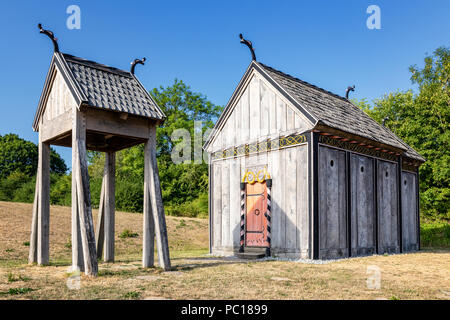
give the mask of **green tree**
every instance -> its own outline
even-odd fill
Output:
[[[190,132],[193,151],[194,121],[202,121],[202,136],[208,128],[212,128],[222,109],[209,101],[201,94],[193,92],[184,82],[176,80],[172,86],[155,88],[150,93],[167,117],[164,123],[157,128],[157,156],[163,199],[169,213],[180,214],[186,213],[169,209],[171,205],[179,207],[184,203],[183,210],[190,210],[196,214],[205,211],[205,195],[207,191],[208,173],[207,163],[190,163],[176,164],[172,162],[171,153],[174,145],[180,141],[172,141],[171,137],[174,130],[184,128]],[[144,146],[143,144],[118,152],[116,159],[116,207],[121,210],[142,211],[144,156]],[[91,164],[89,168],[93,193],[100,189],[104,160],[104,155],[98,153],[91,156]],[[96,200],[93,198],[94,205]]]
[[[450,67],[450,49],[445,47],[440,47],[430,56],[426,57],[422,68],[415,65],[410,67],[412,84],[417,85],[418,93],[414,94],[412,90],[387,94],[380,99],[374,100],[373,107],[364,100],[355,103],[380,123],[385,119],[385,125],[428,160],[420,168],[420,180],[422,213],[431,218],[437,217],[446,219],[450,219],[450,188],[449,184],[450,172],[449,124],[450,116],[450,94],[449,89]]]
[[[422,191],[422,203],[429,212],[450,219],[450,150],[449,146],[450,136],[449,130],[450,120],[450,93],[449,89],[450,75],[450,47],[440,47],[434,51],[433,55],[426,57],[424,67],[412,66],[410,68],[412,82],[418,86],[419,92],[415,99],[413,120],[413,125],[405,131],[409,137],[407,142],[418,150],[428,161],[421,166],[420,173]]]
[[[36,174],[38,158],[38,149],[37,145],[29,141],[22,139],[16,134],[7,134],[0,137],[0,179],[6,178],[13,172],[18,171],[30,177]],[[52,173],[64,174],[67,171],[67,167],[63,159],[52,149],[50,157],[50,169]]]

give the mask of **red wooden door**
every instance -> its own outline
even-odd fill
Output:
[[[267,191],[266,182],[261,183],[258,182],[246,185],[246,236],[246,246],[251,247],[266,247],[269,245],[267,239],[267,220],[265,216],[267,209]]]

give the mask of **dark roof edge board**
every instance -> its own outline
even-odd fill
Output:
[[[202,148],[205,150],[209,145],[215,137],[219,127],[227,116],[232,104],[233,104],[245,81],[244,81],[248,76],[251,70],[252,64],[253,66],[253,61],[252,61],[247,68],[244,74],[241,78],[233,93],[227,103],[224,109],[219,117],[207,139],[204,144]]]
[[[268,74],[264,71],[264,69],[259,66],[259,64],[263,65],[264,64],[254,61],[256,62],[252,62],[255,64],[256,68],[264,77],[272,85],[286,98],[295,106],[299,109],[306,118],[314,125],[318,124],[317,123],[320,119],[318,118],[310,112],[305,108],[295,99],[279,84]]]
[[[160,123],[163,123],[166,117],[166,116],[162,110],[153,98],[138,79],[136,76],[127,71],[102,64],[96,62],[91,60],[84,59],[68,54],[64,54],[63,58],[73,63],[79,64],[84,66],[88,68],[92,68],[109,73],[135,80],[139,88],[143,93],[154,105],[156,113],[158,114],[160,118],[157,118],[140,115],[135,115],[149,118],[155,120]],[[89,105],[87,97],[84,104]],[[78,84],[76,80],[74,80],[76,85]],[[114,111],[112,108],[110,111]],[[68,68],[71,73],[69,66]],[[96,106],[90,105],[92,107]]]
[[[58,54],[57,59],[58,57],[61,61],[60,62],[64,72],[62,72],[64,78],[65,75],[66,77],[65,79],[68,85],[70,83],[69,90],[71,86],[74,90],[75,91],[71,92],[76,94],[79,100],[77,103],[79,105],[88,101],[88,98],[76,80],[70,68],[67,64],[67,63],[63,54],[59,53]]]
[[[306,81],[300,79],[289,74],[283,72],[272,67],[266,65],[260,62],[257,63],[263,67],[269,69],[274,72],[282,75],[296,81],[300,82],[305,85],[309,87],[320,91],[326,94],[330,95],[347,102],[349,101],[344,97],[325,89],[312,84]]]
[[[369,116],[370,120],[371,119],[378,124],[382,128],[402,145],[406,148],[405,153],[411,153],[411,156],[408,156],[404,154],[401,156],[411,157],[412,156],[416,157],[412,159],[414,159],[422,162],[422,163],[426,161],[426,159],[419,153],[400,138],[388,128],[382,125],[381,125],[377,122],[371,117]],[[349,100],[349,103],[355,108],[363,112],[365,112],[358,107]]]
[[[327,125],[323,123],[319,122],[313,129],[321,132],[331,134],[337,136],[344,137],[348,139],[353,140],[367,144],[369,144],[379,148],[388,149],[394,152],[401,154],[405,151],[402,149],[389,145],[385,143],[379,142],[369,138],[365,137],[352,133],[346,131],[338,128],[334,128]]]
[[[70,70],[65,61],[63,54],[59,52],[55,52],[52,57],[49,70],[47,74],[43,90],[39,101],[38,106],[33,123],[32,127],[34,131],[38,131],[39,127],[39,121],[44,111],[44,107],[51,89],[52,81],[54,80],[53,76],[55,72],[55,68],[60,72],[62,76],[74,98],[78,108],[83,104],[87,102],[87,98],[82,90],[79,86]]]
[[[49,92],[48,88],[52,83],[51,79],[52,80],[54,72],[55,65],[54,64],[54,59],[55,59],[54,55],[53,55],[48,72],[47,73],[46,78],[44,83],[44,87],[41,93],[40,98],[38,103],[38,107],[33,121],[32,127],[34,131],[37,131],[39,126],[40,113],[41,113],[42,106],[47,99]]]
[[[235,100],[252,69],[253,68],[293,105],[313,124],[314,129],[320,129],[324,131],[333,131],[347,134],[355,139],[361,140],[388,149],[393,150],[400,155],[420,161],[426,161],[423,157],[388,129],[377,122],[366,113],[347,99],[339,95],[277,70],[267,66],[260,62],[252,61],[240,81],[238,86],[231,97],[204,145],[202,149],[207,149],[223,126],[223,122],[228,118]],[[346,129],[340,126],[336,126],[325,117],[318,116],[315,111],[311,109],[308,105],[303,106],[299,100],[279,81],[278,77],[281,79],[285,78],[288,81],[310,88],[314,92],[340,100],[343,107],[349,108],[348,112],[358,114],[357,118],[365,119],[369,123],[372,130],[377,130],[380,136],[376,140],[377,134],[367,134],[358,130]]]
[[[134,81],[135,89],[141,92],[153,105],[153,113],[151,110],[148,115],[129,113],[136,116],[148,118],[154,120],[159,124],[163,123],[166,117],[164,113],[153,98],[149,92],[136,77],[129,72],[97,63],[93,61],[87,60],[59,52],[55,52],[52,57],[48,73],[47,74],[43,90],[40,97],[37,110],[32,125],[34,131],[39,131],[39,122],[43,114],[47,100],[51,90],[56,72],[59,72],[73,97],[78,108],[85,107],[89,107],[96,108],[97,106],[90,104],[89,99],[77,80],[67,62],[82,65],[87,68],[95,69],[119,76],[125,77]],[[107,109],[110,111],[125,112],[112,109]]]
[[[143,92],[145,92],[146,96],[153,102],[157,109],[157,111],[160,115],[162,119],[158,119],[163,123],[165,121],[166,117],[165,113],[162,110],[153,98],[149,91],[145,89],[145,88],[135,75],[130,73],[130,74],[137,82],[137,83]]]
[[[396,148],[401,150],[403,154],[407,156],[409,154],[417,159],[424,160],[416,151],[409,146],[402,140],[395,135],[386,128],[382,126],[362,110],[352,103],[351,101],[331,92],[289,75],[270,67],[265,66],[263,63],[259,63],[264,67],[275,73],[280,76],[287,78],[294,82],[299,83],[322,93],[326,94],[338,99],[347,104],[358,113],[371,122],[374,127],[378,128],[378,130],[383,130],[386,134],[392,138],[394,145],[387,142],[377,142],[391,147],[392,148]],[[349,134],[358,136],[362,138],[377,141],[372,138],[364,135],[360,133],[348,131],[342,128],[335,127],[327,123],[324,119],[320,119],[316,125],[321,124],[328,127],[340,130]]]
[[[118,75],[127,77],[131,78],[131,73],[120,69],[102,64],[99,63],[94,61],[85,59],[68,54],[63,54],[64,58],[72,62],[86,66],[91,68],[95,68],[106,72],[113,73]]]

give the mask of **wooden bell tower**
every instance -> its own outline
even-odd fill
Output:
[[[143,242],[143,267],[152,267],[154,263],[154,239],[156,239],[160,267],[166,270],[171,269],[165,217],[156,157],[156,127],[165,120],[165,115],[135,76],[134,71],[136,64],[144,64],[145,59],[133,61],[130,72],[114,68],[59,52],[58,44],[52,32],[44,29],[39,25],[40,32],[48,36],[54,44],[54,52],[32,128],[39,133],[39,157],[31,232],[29,262],[44,265],[49,264],[50,182],[50,145],[72,147],[72,267],[83,271],[88,275],[96,276],[98,272],[97,258],[103,256],[105,262],[114,262],[115,204],[115,155],[117,151],[139,144],[145,143]],[[98,219],[96,231],[93,222],[87,158],[87,150],[105,152],[105,163]]]

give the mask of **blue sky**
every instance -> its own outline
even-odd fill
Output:
[[[346,86],[356,84],[356,90],[351,97],[371,100],[393,91],[411,89],[408,67],[413,64],[421,65],[426,54],[443,45],[450,46],[450,0],[418,1],[409,0],[383,1],[378,0],[366,1],[243,1],[63,1],[54,1],[1,1],[0,6],[0,33],[1,37],[0,64],[0,135],[13,132],[28,140],[37,142],[38,136],[31,127],[53,50],[50,40],[38,32],[37,22],[56,33],[61,51],[112,66],[128,70],[132,59],[145,56],[148,60],[146,66],[137,66],[136,75],[148,89],[161,85],[168,86],[177,78],[186,82],[195,91],[203,93],[215,104],[225,105],[250,61],[249,50],[239,43],[239,32],[252,41],[259,61],[343,96]],[[381,30],[370,30],[366,27],[367,7],[373,3],[381,8]],[[66,8],[74,3],[81,8],[81,30],[68,30]],[[56,148],[70,165],[70,149]]]

